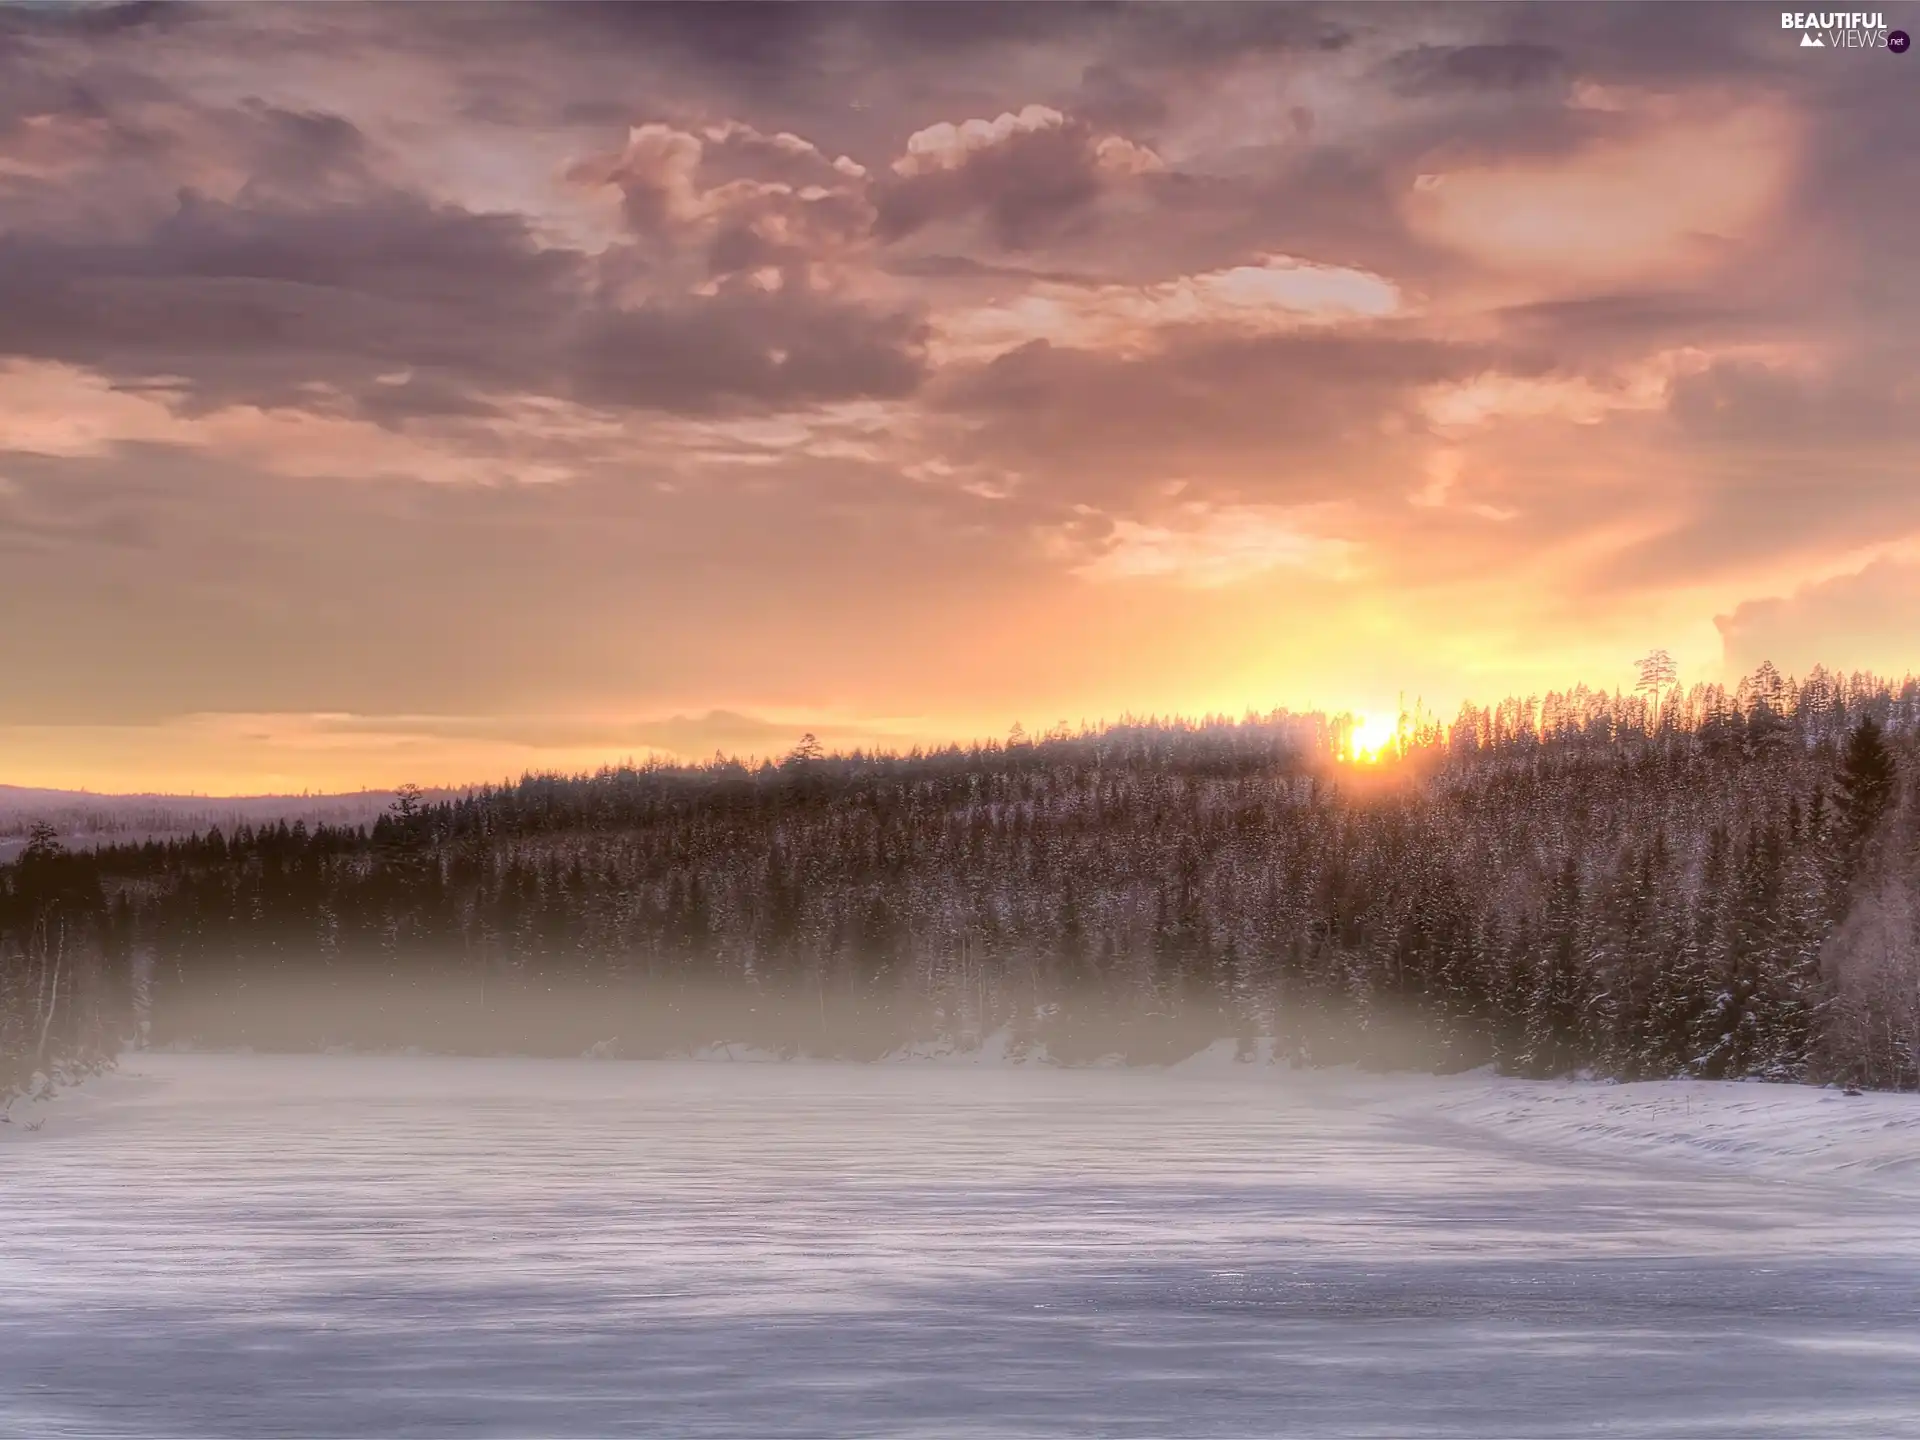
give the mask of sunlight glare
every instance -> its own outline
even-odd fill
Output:
[[[1356,717],[1353,727],[1349,734],[1349,753],[1352,760],[1358,763],[1376,763],[1383,758],[1399,733],[1397,717],[1360,715]]]

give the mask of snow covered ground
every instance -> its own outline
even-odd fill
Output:
[[[1212,1054],[1166,1073],[939,1062],[869,1066],[152,1055],[0,1125],[0,1435],[1108,1435],[1797,1437],[1920,1435],[1920,1101],[1746,1085],[1534,1085],[1479,1076],[1442,1080],[1293,1074]]]
[[[1452,1122],[1513,1144],[1571,1149],[1626,1160],[1694,1162],[1779,1179],[1823,1179],[1920,1196],[1920,1096],[1879,1093],[1849,1096],[1837,1091],[1785,1085],[1675,1081],[1633,1084],[1541,1084],[1474,1077],[1477,1083],[1413,1099],[1407,1113]]]

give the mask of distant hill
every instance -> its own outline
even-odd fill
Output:
[[[68,849],[89,850],[101,845],[183,837],[217,826],[228,831],[241,824],[257,825],[304,821],[309,825],[368,825],[393,803],[394,792],[382,790],[325,795],[277,795],[236,797],[148,794],[126,795],[0,785],[0,863],[6,863],[21,849],[32,824],[51,823]],[[457,791],[422,792],[430,799],[448,798]]]

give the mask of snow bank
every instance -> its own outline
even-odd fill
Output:
[[[893,1050],[883,1057],[883,1062],[951,1065],[996,1068],[1027,1065],[1048,1066],[1056,1063],[1043,1045],[1018,1046],[1010,1029],[1003,1027],[988,1035],[975,1046],[957,1045],[950,1041],[918,1041]]]
[[[1920,1095],[1879,1093],[1849,1096],[1837,1090],[1751,1082],[1662,1081],[1627,1084],[1521,1081],[1475,1076],[1444,1083],[1433,1098],[1394,1107],[1404,1115],[1441,1120],[1519,1144],[1577,1150],[1617,1158],[1648,1158],[1720,1164],[1779,1179],[1834,1179],[1920,1193]]]
[[[1257,1068],[1276,1064],[1272,1039],[1259,1039],[1244,1056],[1236,1039],[1218,1040],[1192,1055],[1169,1064],[1129,1063],[1119,1053],[1075,1063],[1055,1059],[1044,1044],[1020,1046],[1009,1028],[1001,1028],[971,1048],[944,1041],[919,1042],[894,1050],[882,1058],[886,1062],[913,1062],[995,1068],[1033,1066],[1096,1070],[1122,1068],[1141,1071],[1216,1076],[1250,1074]]]
[[[1184,1074],[1228,1075],[1249,1073],[1261,1067],[1271,1067],[1277,1063],[1273,1039],[1264,1037],[1256,1040],[1244,1053],[1240,1041],[1229,1039],[1216,1041],[1200,1052],[1165,1067],[1168,1071]]]
[[[783,1057],[776,1052],[742,1043],[723,1042],[697,1048],[683,1056],[676,1056],[671,1058],[695,1062],[777,1063],[783,1062]]]

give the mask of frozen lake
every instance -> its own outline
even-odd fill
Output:
[[[916,1065],[856,1066],[137,1055],[121,1073],[33,1112],[45,1127],[0,1126],[0,1433],[8,1435],[1107,1435],[1881,1437],[1920,1434],[1920,1118],[1914,1099],[1713,1085],[1602,1087],[1290,1076],[1264,1067],[1155,1073]]]

